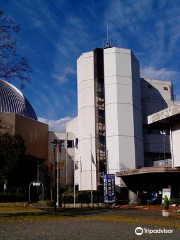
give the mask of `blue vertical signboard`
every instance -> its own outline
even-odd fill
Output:
[[[108,174],[104,175],[104,202],[109,203],[114,203],[115,201],[115,175],[113,174]]]

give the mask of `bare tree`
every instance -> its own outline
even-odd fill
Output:
[[[3,133],[7,132],[10,133],[11,133],[14,127],[14,125],[9,123],[5,120],[4,119],[2,114],[0,111],[0,134]]]
[[[27,59],[24,56],[21,60],[18,55],[17,48],[17,41],[14,35],[18,34],[21,29],[20,29],[19,25],[16,24],[15,21],[6,16],[4,16],[3,12],[0,8],[0,77],[5,79],[9,81],[13,79],[19,80],[20,82],[21,89],[25,88],[27,83],[31,82],[30,72],[31,74],[32,70],[28,63]]]

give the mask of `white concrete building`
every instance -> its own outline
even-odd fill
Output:
[[[148,116],[148,124],[151,125],[155,125],[158,123],[165,123],[170,125],[170,145],[171,151],[172,167],[175,168],[180,168],[180,150],[179,146],[180,132],[180,104],[178,104],[176,105],[165,109],[161,111],[160,111]]]
[[[134,55],[131,50],[113,47],[102,49],[98,48],[91,52],[84,53],[77,59],[77,84],[78,106],[78,116],[66,124],[66,133],[56,134],[50,132],[49,139],[49,143],[54,139],[59,139],[66,142],[75,140],[76,144],[75,149],[73,144],[64,153],[59,155],[60,161],[66,161],[62,170],[60,182],[61,187],[73,185],[74,181],[74,171],[73,162],[75,159],[75,182],[78,186],[79,190],[102,189],[103,185],[103,175],[109,173],[117,175],[116,180],[116,191],[123,192],[130,189],[129,196],[133,198],[133,189],[128,188],[126,178],[120,176],[122,172],[131,172],[137,169],[156,166],[162,159],[166,165],[164,157],[169,160],[171,157],[171,153],[169,135],[169,123],[162,123],[154,125],[148,125],[147,116],[177,104],[173,99],[173,88],[171,82],[140,78],[140,68],[138,60]],[[163,137],[160,133],[164,130],[167,131],[165,143]],[[49,154],[52,155],[52,145],[49,150]]]
[[[56,167],[58,162],[59,168],[59,187],[62,188],[66,188],[66,186],[73,185],[74,181],[74,146],[73,133],[55,133],[51,131],[49,131],[48,142],[48,160],[50,164],[55,162]],[[55,149],[55,156],[52,142],[56,141],[57,140],[60,147],[57,146]],[[57,170],[56,172],[56,177],[57,175]]]
[[[145,166],[151,166],[154,161],[159,160],[164,158],[164,152],[163,135],[159,133],[166,129],[167,131],[167,135],[165,145],[166,157],[170,159],[170,149],[169,128],[169,124],[164,123],[154,126],[148,125],[147,116],[169,107],[177,105],[178,102],[173,100],[173,88],[172,83],[168,81],[164,81],[149,79],[141,79],[141,94],[142,108],[143,130],[144,152],[144,162]]]
[[[76,173],[76,183],[78,183],[80,190],[87,190],[100,188],[103,184],[102,179],[103,174],[107,173],[113,173],[140,168],[144,166],[153,165],[153,161],[160,160],[159,155],[163,149],[163,138],[159,131],[169,126],[162,125],[154,129],[148,126],[147,121],[147,116],[165,108],[176,104],[173,100],[172,84],[169,82],[150,79],[144,79],[140,78],[140,69],[138,60],[134,55],[131,50],[113,47],[104,49],[96,49],[91,52],[83,53],[79,58],[77,62],[78,107],[78,116],[67,124],[66,129],[67,132],[72,132],[78,140],[78,147],[75,151],[75,160],[78,166]],[[116,189],[126,187],[121,178],[116,178]],[[170,146],[169,139],[167,136],[166,147],[166,155],[170,156]]]

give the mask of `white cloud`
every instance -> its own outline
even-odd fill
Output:
[[[59,83],[63,84],[67,82],[68,81],[67,77],[64,76],[59,74],[55,74],[54,77],[54,79],[58,80]]]
[[[71,74],[75,75],[76,74],[76,70],[70,66],[69,66],[65,68],[64,71],[65,74]]]
[[[69,66],[65,68],[64,69],[62,74],[56,74],[52,77],[57,80],[58,80],[59,83],[63,84],[67,82],[68,80],[67,76],[70,74],[74,75],[76,74],[76,70],[70,66]]]
[[[173,70],[171,70],[167,68],[162,68],[158,70],[157,71],[154,67],[148,66],[150,67],[146,67],[142,68],[141,73],[141,77],[148,78],[150,78],[160,80],[171,80],[171,78],[175,77],[177,74],[177,72]]]
[[[59,44],[57,45],[56,46],[57,50],[67,58],[69,57],[69,53],[65,47],[64,48],[64,44],[63,46]]]
[[[141,63],[147,66],[155,66],[159,69],[166,65],[173,66],[176,58],[176,54],[179,50],[180,34],[179,28],[180,24],[180,17],[179,15],[180,7],[177,3],[167,7],[167,1],[155,1],[157,5],[154,9],[154,5],[151,0],[141,1],[126,1],[125,5],[124,2],[119,0],[113,0],[109,6],[109,21],[110,35],[113,39],[115,43],[120,45],[120,41],[123,42],[126,48],[131,48],[137,56]],[[163,14],[161,15],[159,14],[159,10]]]
[[[59,132],[65,132],[66,130],[66,123],[70,121],[73,118],[67,117],[66,118],[62,118],[58,120],[50,120],[43,118],[38,118],[39,121],[45,123],[49,125],[49,129],[50,131]]]
[[[34,22],[34,27],[37,28],[41,28],[43,24],[41,21],[37,20]]]

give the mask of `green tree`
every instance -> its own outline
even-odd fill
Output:
[[[12,135],[8,133],[3,133],[5,134],[0,134],[0,172],[1,182],[5,183],[6,181],[7,185],[7,190],[15,190],[15,191],[20,188],[22,189],[26,189],[31,181],[36,179],[37,173],[37,165],[38,159],[30,155],[27,155],[26,152],[25,143],[22,137],[18,134]]]

